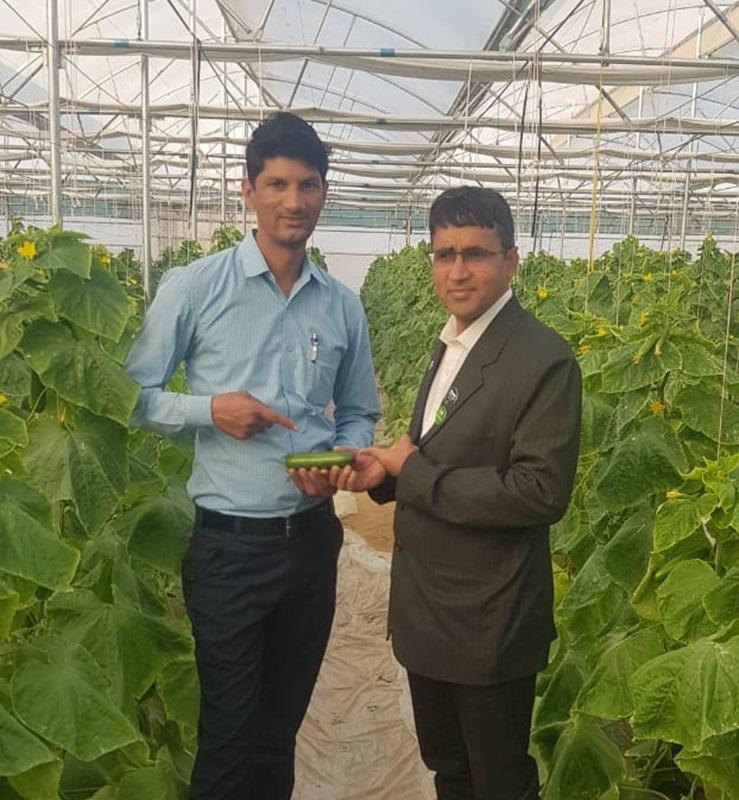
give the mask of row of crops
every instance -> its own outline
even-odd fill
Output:
[[[561,261],[546,254],[530,255],[521,266],[515,290],[524,305],[568,340],[577,354],[584,378],[584,413],[580,461],[572,503],[564,519],[552,529],[558,634],[547,671],[539,677],[532,741],[544,786],[542,800],[646,800],[652,798],[739,800],[739,344],[739,264],[709,236],[695,259],[685,252],[654,252],[630,237],[594,263]],[[425,244],[374,261],[362,289],[378,372],[386,397],[386,425],[392,438],[406,429],[418,385],[445,314],[434,294]]]
[[[525,261],[516,288],[524,303],[567,338],[578,353],[586,383],[582,452],[575,496],[567,516],[553,531],[560,637],[539,687],[533,738],[548,800],[643,800],[648,797],[739,799],[739,510],[738,305],[733,259],[708,239],[696,260],[683,253],[655,253],[628,239],[592,266],[538,255]],[[191,506],[183,487],[192,459],[189,439],[165,440],[127,427],[138,390],[119,366],[142,319],[141,269],[129,250],[114,256],[71,232],[16,228],[0,245],[0,799],[22,800],[171,800],[184,797],[194,748],[198,693],[190,638],[177,575],[191,525]],[[404,431],[423,367],[445,315],[434,297],[425,246],[374,262],[363,288],[378,372],[387,397],[386,422],[389,435]],[[182,264],[199,254],[185,242],[170,258]],[[236,241],[230,231],[213,248]]]
[[[183,487],[191,459],[189,441],[173,442],[129,430],[127,424],[139,390],[119,366],[141,321],[141,276],[129,250],[113,258],[103,247],[89,247],[77,233],[17,229],[0,244],[0,797],[7,799],[175,800],[184,796],[194,748],[198,693],[190,634],[181,599],[178,565],[190,532],[192,507]]]
[[[185,796],[195,745],[198,692],[191,637],[179,585],[179,564],[190,534],[193,510],[184,486],[191,464],[190,436],[171,441],[127,427],[139,390],[120,366],[143,317],[142,267],[130,249],[113,256],[102,246],[88,246],[80,234],[53,229],[45,231],[16,224],[0,245],[0,799],[5,800],[82,800],[174,800]],[[172,264],[185,264],[205,254],[199,242],[187,240],[165,249],[151,267],[152,286]],[[209,253],[234,245],[243,234],[224,224],[213,231]],[[187,391],[180,372],[170,386]],[[310,257],[326,266],[321,252],[312,247]]]

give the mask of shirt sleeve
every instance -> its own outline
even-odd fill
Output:
[[[335,446],[362,447],[372,444],[374,436],[374,427],[380,417],[380,406],[378,398],[365,314],[359,300],[352,297],[345,307],[348,331],[348,346],[338,370],[334,392],[336,435]]]
[[[131,419],[131,425],[171,435],[186,428],[213,426],[211,414],[211,396],[198,396],[166,391],[165,386],[181,362],[186,359],[196,328],[196,318],[181,268],[174,268],[166,273],[160,284],[155,298],[146,315],[144,323],[130,351],[125,364],[126,372],[142,387],[139,399]]]

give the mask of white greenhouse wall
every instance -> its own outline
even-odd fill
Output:
[[[374,258],[402,249],[406,243],[405,231],[362,228],[335,228],[323,227],[315,231],[310,243],[319,247],[325,256],[331,273],[358,294],[365,275]],[[102,220],[98,218],[75,217],[66,221],[65,228],[86,232],[90,237],[90,243],[103,243],[115,253],[128,246],[141,255],[141,223],[122,220]],[[537,243],[537,248],[566,259],[588,257],[589,236],[568,233],[563,242],[559,234],[546,235]],[[184,238],[189,237],[187,226],[180,221],[163,219],[152,224],[152,241],[154,258],[167,245],[176,245]],[[618,235],[596,237],[596,255],[600,255],[625,237]],[[642,243],[657,250],[677,247],[678,241],[667,242],[659,238],[641,237]],[[207,248],[213,223],[202,221],[198,231],[201,242]],[[518,242],[522,258],[531,250],[533,239],[528,236],[520,236]],[[702,241],[702,237],[688,237],[686,248],[695,256]],[[25,220],[26,224],[48,227],[50,223],[49,217],[29,218]],[[739,249],[737,241],[719,241],[720,246],[727,249]],[[410,243],[415,244],[428,237],[415,232],[410,238]],[[5,235],[8,223],[0,218],[0,235]]]

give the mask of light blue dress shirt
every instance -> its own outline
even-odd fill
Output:
[[[286,474],[283,459],[289,452],[330,449],[335,445],[357,447],[372,444],[374,426],[380,414],[364,311],[356,295],[307,259],[288,298],[280,290],[251,233],[237,246],[166,272],[126,362],[126,371],[143,387],[131,424],[169,435],[187,428],[195,428],[195,460],[187,491],[198,505],[225,513],[261,517],[286,516],[314,505],[317,500],[301,494]],[[243,389],[299,425],[297,432],[275,424],[264,432],[240,441],[216,429],[211,418],[211,398],[215,395]],[[170,393],[163,388],[183,360],[191,394]]]

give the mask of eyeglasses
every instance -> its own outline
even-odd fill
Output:
[[[432,251],[430,254],[433,265],[437,267],[450,267],[455,263],[458,256],[460,256],[464,264],[470,266],[481,265],[498,255],[505,254],[507,250],[492,251],[481,247],[470,247],[460,250],[456,250],[452,248],[445,248]]]

